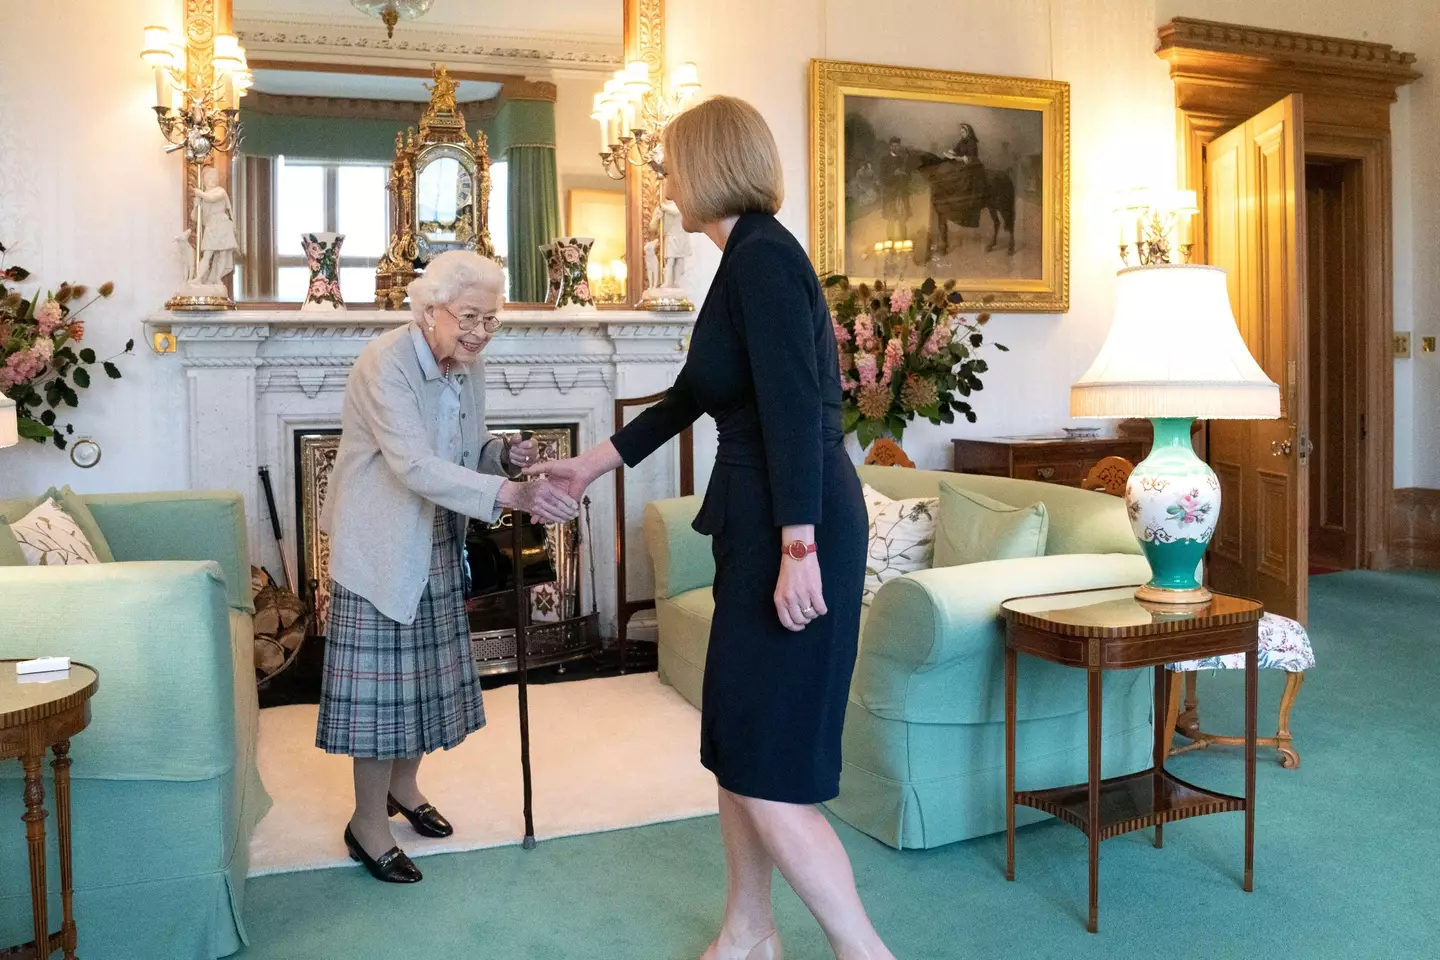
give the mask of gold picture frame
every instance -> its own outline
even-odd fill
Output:
[[[1062,314],[1069,310],[1069,84],[1060,82],[816,59],[811,61],[811,256],[821,278],[834,274],[917,283],[929,276],[941,282],[952,280],[968,301],[986,300],[988,311]]]

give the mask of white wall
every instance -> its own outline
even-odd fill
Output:
[[[808,60],[827,57],[1068,80],[1072,85],[1072,309],[1066,316],[999,316],[989,330],[1013,352],[997,357],[976,402],[979,424],[937,428],[924,424],[908,432],[905,446],[925,467],[946,465],[951,436],[985,436],[1053,429],[1067,422],[1068,386],[1086,367],[1106,332],[1113,295],[1109,196],[1118,187],[1174,181],[1173,98],[1165,64],[1153,55],[1155,26],[1178,14],[1390,42],[1418,53],[1426,78],[1407,90],[1395,109],[1396,327],[1440,335],[1440,107],[1440,19],[1431,14],[1432,0],[1323,0],[1299,5],[1291,0],[807,0],[668,0],[670,58],[697,61],[706,89],[746,97],[759,107],[776,130],[787,172],[786,225],[808,244]],[[0,50],[0,239],[43,280],[116,281],[117,297],[93,309],[87,337],[102,354],[135,336],[141,352],[124,363],[125,380],[97,383],[77,410],[77,429],[94,435],[106,451],[99,467],[81,472],[62,454],[28,444],[0,453],[0,491],[28,491],[63,482],[89,492],[185,487],[182,425],[186,382],[174,359],[146,352],[139,318],[162,304],[176,278],[165,252],[179,225],[178,159],[165,154],[148,105],[152,80],[136,53],[145,24],[180,22],[176,0],[68,0],[64,3],[7,5]],[[1440,487],[1440,441],[1433,426],[1440,407],[1440,354],[1396,364],[1396,485]],[[701,250],[689,278],[696,299],[705,291],[719,253]]]
[[[86,343],[104,357],[119,350],[127,338],[136,338],[137,354],[120,362],[125,379],[111,382],[100,373],[72,418],[78,433],[90,433],[103,447],[103,460],[91,470],[76,469],[62,452],[28,443],[0,452],[0,490],[13,495],[67,482],[82,492],[178,488],[186,484],[182,435],[185,380],[173,358],[155,358],[143,343],[142,315],[160,307],[176,285],[178,269],[165,256],[180,224],[180,160],[161,151],[164,143],[150,108],[154,89],[149,70],[137,55],[145,24],[181,22],[176,0],[68,0],[64,3],[6,4],[0,40],[0,232],[10,263],[21,263],[51,288],[66,280],[96,284],[113,279],[117,294],[87,311]]]
[[[811,56],[1063,80],[1071,83],[1071,311],[1064,316],[999,316],[989,326],[990,337],[1011,347],[1011,353],[992,357],[985,389],[972,400],[980,422],[935,428],[924,422],[908,429],[904,446],[922,467],[949,466],[949,439],[1051,431],[1068,422],[1068,386],[1089,364],[1107,331],[1113,300],[1113,230],[1108,211],[1113,190],[1136,185],[1174,183],[1176,165],[1173,93],[1166,64],[1154,55],[1156,27],[1181,15],[1332,35],[1368,37],[1420,53],[1422,72],[1434,72],[1440,44],[1435,17],[1419,15],[1428,0],[1380,0],[1362,5],[1338,0],[1297,4],[1287,0],[906,0],[736,0],[723,6],[694,0],[668,0],[669,57],[697,61],[706,90],[745,97],[762,110],[777,135],[787,174],[787,200],[780,219],[809,246],[807,69]],[[1435,331],[1440,322],[1440,276],[1432,252],[1440,248],[1440,150],[1412,150],[1412,144],[1435,144],[1440,122],[1435,80],[1428,77],[1406,93],[1394,111],[1396,165],[1396,328]],[[1397,365],[1396,485],[1440,486],[1440,446],[1431,423],[1440,404],[1440,362],[1435,354]],[[696,296],[704,292],[719,256],[706,250],[688,279]]]

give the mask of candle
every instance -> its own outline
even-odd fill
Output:
[[[628,269],[624,260],[617,259],[612,261],[611,266],[611,272],[617,281],[623,284],[628,278]]]
[[[635,110],[633,101],[628,98],[624,100],[622,108],[623,126],[622,128],[624,135],[630,135],[635,127]]]
[[[155,83],[155,106],[164,108],[168,110],[172,105],[171,85],[166,69],[157,65],[153,70]]]

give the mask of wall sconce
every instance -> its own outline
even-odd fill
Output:
[[[651,82],[649,64],[639,60],[630,62],[606,82],[604,90],[595,95],[592,116],[601,128],[601,161],[607,175],[614,180],[625,179],[629,166],[650,166],[663,176],[663,152],[659,138],[666,126],[701,90],[696,64],[682,63],[672,71],[668,84],[658,85]]]
[[[1193,249],[1190,220],[1199,212],[1196,194],[1194,190],[1164,190],[1148,188],[1138,188],[1121,194],[1114,210],[1119,232],[1119,254],[1123,265],[1130,266],[1130,244],[1133,239],[1139,265],[1171,264],[1172,250],[1178,248],[1182,263],[1189,263]]]
[[[254,82],[244,51],[236,37],[230,34],[215,34],[210,48],[200,48],[197,62],[189,62],[197,51],[173,42],[168,29],[162,26],[145,27],[141,57],[153,68],[155,80],[155,112],[160,129],[168,142],[166,153],[183,150],[187,163],[205,165],[213,151],[231,151],[241,141],[242,129],[238,116],[240,99]]]
[[[625,299],[628,270],[624,260],[615,259],[608,266],[594,261],[589,262],[587,269],[592,295],[597,303],[622,303]]]

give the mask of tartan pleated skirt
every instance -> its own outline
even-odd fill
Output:
[[[463,568],[463,544],[453,512],[436,507],[428,583],[412,624],[402,624],[381,614],[369,601],[333,581],[316,743],[324,752],[368,759],[414,758],[441,748],[452,749],[485,723],[480,683],[470,651]]]

